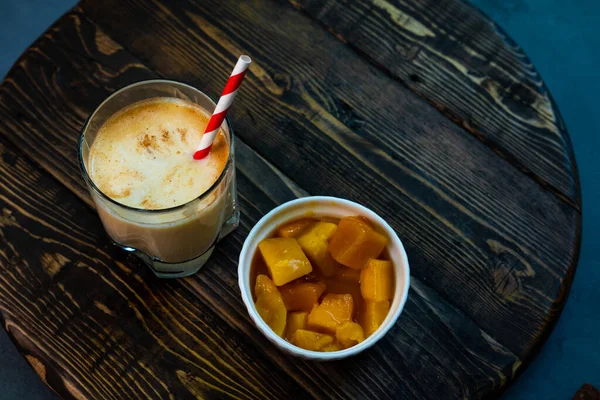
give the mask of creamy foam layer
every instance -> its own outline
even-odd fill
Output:
[[[90,149],[89,162],[91,179],[102,192],[117,202],[133,207],[147,209],[165,209],[184,204],[196,198],[209,189],[223,171],[229,155],[229,147],[224,132],[220,130],[215,140],[210,154],[204,160],[194,160],[193,155],[210,117],[206,111],[195,104],[177,98],[156,98],[132,104],[107,120],[100,129]]]

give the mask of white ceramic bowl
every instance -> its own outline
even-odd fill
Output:
[[[383,337],[396,322],[403,309],[407,298],[410,281],[409,265],[403,245],[394,230],[380,217],[372,211],[359,204],[343,199],[332,197],[315,196],[296,199],[278,206],[266,215],[253,227],[244,243],[239,259],[238,274],[241,294],[250,316],[258,328],[269,340],[287,353],[307,359],[318,360],[336,360],[354,355],[370,347]],[[250,281],[251,263],[259,242],[272,235],[276,228],[287,222],[304,217],[312,217],[319,218],[325,216],[337,218],[356,215],[366,217],[377,226],[379,232],[385,235],[389,240],[387,248],[395,270],[395,293],[388,315],[377,331],[360,343],[350,348],[334,352],[319,352],[302,349],[288,342],[274,333],[258,314],[253,301]]]

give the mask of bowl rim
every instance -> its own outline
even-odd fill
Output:
[[[289,353],[303,358],[317,360],[336,360],[354,355],[372,346],[383,337],[396,322],[402,312],[407,300],[410,283],[410,269],[405,249],[402,242],[393,228],[382,218],[378,214],[361,204],[341,198],[326,196],[309,196],[295,199],[284,203],[274,208],[262,217],[253,227],[246,238],[239,256],[238,269],[238,283],[243,301],[246,306],[250,317],[260,331],[273,343],[281,349]],[[402,273],[401,278],[404,282],[404,289],[401,293],[397,292],[391,301],[390,309],[400,295],[400,302],[397,309],[387,324],[383,324],[372,334],[362,342],[350,348],[332,352],[322,352],[307,350],[296,346],[275,334],[259,315],[255,307],[248,277],[250,270],[249,265],[246,272],[245,265],[251,264],[255,249],[250,255],[250,247],[252,239],[269,223],[270,219],[279,214],[286,209],[308,203],[314,203],[327,202],[331,205],[348,206],[359,209],[381,229],[385,230],[391,242],[395,242],[404,266],[394,266],[395,274]]]

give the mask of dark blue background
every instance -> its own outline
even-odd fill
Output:
[[[600,110],[596,110],[600,88],[597,75],[600,71],[600,0],[472,0],[478,6],[502,27],[525,49],[550,89],[565,120],[572,139],[579,168],[583,195],[583,242],[580,261],[569,299],[562,315],[551,337],[531,365],[505,394],[505,399],[569,399],[585,381],[600,388],[600,348],[597,343],[600,338],[600,267],[600,263],[593,249],[598,243],[600,217],[596,200],[600,193],[600,165],[598,161],[600,140]],[[0,0],[0,77],[4,76],[19,55],[62,14],[76,3],[72,0]],[[0,328],[0,399],[51,399],[55,398],[16,350],[4,332]]]

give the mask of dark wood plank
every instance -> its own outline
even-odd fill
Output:
[[[176,398],[201,397],[281,398],[284,394],[302,394],[296,382],[316,397],[359,398],[375,394],[378,398],[434,398],[441,389],[456,398],[469,397],[501,388],[520,361],[430,290],[417,282],[402,319],[374,349],[350,360],[324,364],[304,362],[281,354],[251,325],[235,287],[236,275],[231,269],[249,225],[264,212],[259,202],[263,188],[257,188],[242,174],[240,181],[245,224],[220,247],[210,264],[196,277],[175,281],[157,280],[134,258],[126,258],[110,245],[97,218],[72,194],[42,173],[21,154],[2,144],[0,150],[4,162],[0,166],[0,186],[7,195],[0,197],[2,244],[0,248],[0,315],[9,334],[48,385],[64,398]],[[252,195],[252,206],[244,199]]]
[[[79,54],[79,67],[47,89],[53,97],[46,111],[79,125],[92,108],[113,86],[114,81],[127,80],[117,72],[110,78],[94,79],[105,66],[97,58],[98,48],[108,43],[120,59],[112,69],[127,74],[133,64],[137,70],[144,68],[76,11],[64,17],[32,52],[26,53],[1,90],[0,162],[0,236],[0,311],[5,327],[40,375],[55,391],[67,398],[115,398],[262,397],[279,398],[286,395],[344,398],[361,398],[374,395],[380,398],[435,398],[441,389],[454,397],[473,397],[499,391],[510,378],[521,361],[425,284],[416,279],[402,320],[374,349],[348,361],[325,364],[305,362],[285,356],[268,343],[252,325],[239,298],[235,266],[242,242],[254,222],[275,205],[307,193],[239,140],[237,150],[240,201],[243,214],[241,227],[220,245],[210,263],[196,277],[175,281],[156,280],[136,259],[126,257],[110,246],[97,217],[74,196],[87,196],[81,190],[63,187],[59,182],[70,182],[64,171],[75,171],[75,160],[53,142],[75,140],[78,128],[67,128],[58,134],[48,118],[38,121],[37,112],[20,106],[39,95],[36,83],[42,76],[55,76],[62,66],[45,60],[58,59],[66,47],[71,55]],[[38,136],[51,137],[47,159],[41,160],[33,143]],[[26,155],[3,143],[5,135],[27,151]],[[57,181],[40,172],[38,165],[55,176]],[[79,95],[65,90],[77,83]],[[153,73],[148,71],[140,73],[138,80]],[[32,71],[23,66],[34,64],[39,68]],[[69,101],[77,102],[81,108],[70,107]],[[77,32],[78,42],[71,34]]]
[[[237,55],[246,52],[255,59],[232,112],[239,136],[302,187],[310,187],[313,194],[328,194],[359,201],[381,214],[396,228],[408,250],[414,276],[426,283],[519,357],[530,358],[562,308],[579,252],[580,212],[545,189],[471,135],[441,115],[437,110],[368,62],[287,3],[257,0],[248,5],[234,1],[171,2],[124,0],[103,2],[82,2],[83,12],[139,59],[161,75],[188,81],[217,95]],[[118,22],[117,16],[130,22],[126,26]]]
[[[546,187],[558,192],[575,206],[580,207],[580,192],[570,140],[560,115],[543,81],[525,54],[501,29],[463,0],[377,0],[351,1],[289,0],[297,7],[320,22],[337,37],[432,104],[438,109]]]
[[[190,398],[200,395],[204,397],[273,398],[279,393],[293,392],[319,394],[316,384],[305,383],[302,388],[303,376],[291,380],[288,375],[298,368],[279,365],[261,335],[241,312],[243,307],[235,286],[229,250],[239,250],[240,239],[248,232],[246,227],[222,245],[203,276],[211,285],[201,284],[195,279],[175,281],[156,279],[136,258],[127,258],[111,246],[96,215],[64,187],[40,172],[27,158],[1,143],[0,185],[3,194],[0,198],[2,217],[0,225],[0,312],[6,329],[31,362],[42,368],[44,380],[61,396],[69,398]],[[240,183],[250,195],[258,217],[274,204],[242,174]],[[218,289],[227,291],[228,303],[235,304],[235,314],[224,317],[221,301],[208,294]],[[242,205],[246,211],[252,208],[242,197]],[[246,221],[251,220],[252,212],[245,212]],[[223,320],[236,319],[236,326]]]

